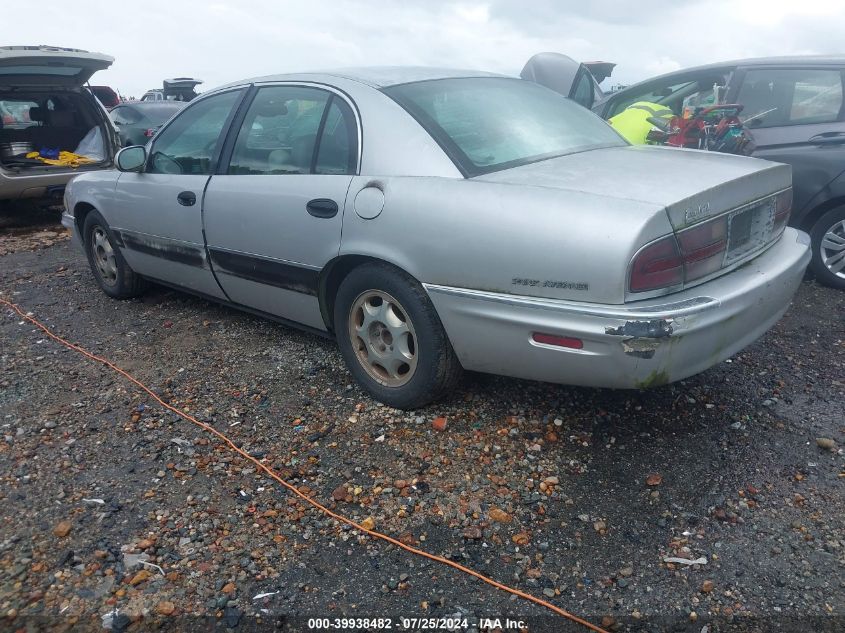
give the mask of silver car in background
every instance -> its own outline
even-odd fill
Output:
[[[546,88],[523,80],[482,73],[419,68],[376,68],[332,73],[273,76],[235,83],[201,95],[169,122],[146,147],[126,147],[118,156],[119,171],[82,174],[67,188],[65,221],[84,248],[99,286],[112,297],[134,297],[149,278],[234,306],[334,336],[353,375],[375,398],[398,408],[420,407],[450,389],[464,369],[577,385],[639,389],[683,379],[728,358],[763,334],[786,311],[810,257],[806,234],[786,227],[791,205],[790,167],[748,158],[666,148],[629,146],[601,118]]]

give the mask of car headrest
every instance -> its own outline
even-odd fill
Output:
[[[30,121],[35,122],[44,122],[44,108],[38,106],[34,106],[29,108],[29,117]]]
[[[266,118],[287,115],[288,111],[285,101],[277,100],[270,100],[257,104],[256,115]]]
[[[55,110],[49,112],[49,124],[53,127],[72,127],[74,124],[74,117],[73,112],[64,110]]]

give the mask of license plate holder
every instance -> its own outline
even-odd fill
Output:
[[[740,259],[750,252],[756,250],[765,244],[771,232],[773,220],[774,205],[771,200],[766,202],[738,210],[729,216],[728,225],[726,264]]]
[[[751,239],[751,232],[754,221],[754,217],[761,209],[761,207],[753,207],[738,213],[730,218],[729,231],[728,252],[731,252],[746,245]]]

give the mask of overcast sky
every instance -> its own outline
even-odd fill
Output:
[[[603,84],[628,83],[682,67],[749,56],[845,52],[845,2],[837,0],[673,0],[632,8],[629,0],[524,0],[451,1],[443,0],[138,0],[130,3],[100,0],[45,0],[24,10],[4,11],[0,26],[0,44],[45,44],[78,48],[110,54],[117,59],[110,70],[97,74],[92,83],[110,85],[126,96],[140,96],[146,89],[160,87],[163,77],[190,76],[205,79],[204,89],[242,78],[267,74],[367,65],[430,65],[487,70],[516,75],[530,55],[543,51],[563,52],[580,61],[599,60],[618,62],[614,76]]]

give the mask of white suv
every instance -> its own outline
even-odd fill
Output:
[[[65,186],[70,179],[80,172],[110,168],[119,145],[116,132],[106,110],[84,85],[96,71],[108,68],[114,61],[111,56],[74,49],[39,46],[0,46],[0,205],[9,201],[27,200],[39,203],[60,204]],[[64,160],[51,160],[62,152],[68,152],[82,159],[64,155]]]

